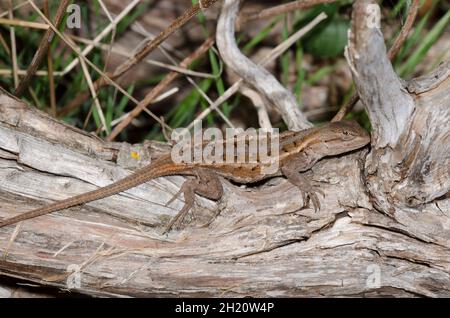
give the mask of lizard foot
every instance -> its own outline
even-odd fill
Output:
[[[308,207],[310,206],[310,202],[312,202],[314,209],[315,213],[319,211],[321,207],[319,199],[317,193],[321,194],[324,198],[325,196],[325,195],[323,191],[319,189],[315,189],[313,190],[305,191],[301,191],[303,202],[303,207]]]
[[[286,176],[289,181],[300,189],[303,201],[303,208],[309,206],[311,200],[315,211],[316,212],[320,210],[320,202],[317,193],[318,193],[325,197],[325,194],[317,187],[312,184],[305,178],[299,173],[299,167],[303,167],[301,171],[305,171],[311,164],[311,162],[309,166],[305,166],[305,158],[299,157],[295,158],[295,157],[291,160],[286,162],[281,168],[283,175]]]
[[[168,233],[171,229],[175,227],[176,228],[180,225],[189,211],[192,206],[191,204],[185,204],[185,205],[169,223],[165,228],[162,234],[164,235]]]
[[[167,234],[172,228],[181,224],[188,213],[195,203],[195,193],[196,193],[212,200],[218,200],[222,197],[223,189],[220,180],[218,177],[207,170],[196,170],[198,179],[187,180],[182,186],[178,193],[169,201],[167,205],[171,203],[179,194],[184,193],[184,205],[180,212],[171,220],[164,230],[163,234]]]

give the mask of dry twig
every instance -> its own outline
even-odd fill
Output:
[[[98,73],[107,81],[116,88],[123,94],[135,103],[138,104],[139,102],[133,97],[124,89],[109,77],[92,62],[84,56],[79,48],[74,45],[72,41],[62,34],[36,5],[33,0],[28,0],[28,1],[35,11],[40,15],[42,19],[46,21],[49,25],[62,40],[77,54],[79,59],[81,59],[93,69]],[[163,125],[164,123],[160,121],[158,117],[149,111],[147,112],[157,121]]]
[[[258,64],[260,66],[264,66],[278,58],[282,54],[297,41],[301,38],[323,20],[327,16],[321,15],[306,25],[270,51]],[[186,129],[191,129],[195,123],[202,120],[207,116],[213,111],[217,111],[218,107],[226,101],[238,91],[243,83],[243,79],[241,78],[237,81],[230,87],[212,104],[206,109],[200,113],[197,117]]]
[[[16,44],[15,29],[14,27],[10,27],[11,52],[11,58],[13,67],[12,68],[14,83],[14,87],[17,87],[19,82],[18,72],[17,51]],[[13,5],[12,0],[9,0],[9,7],[8,16],[10,20],[14,20],[13,9]]]
[[[32,22],[14,19],[10,19],[0,18],[0,23],[1,25],[18,26],[28,28],[39,29],[44,30],[48,30],[49,26],[46,24],[36,22]]]
[[[194,5],[186,11],[153,39],[144,44],[134,55],[116,68],[114,72],[110,73],[106,73],[111,80],[116,80],[145,58],[150,53],[160,44],[177,30],[185,24],[201,10],[209,7],[218,0],[201,0],[198,4]],[[70,110],[78,107],[88,99],[90,93],[85,91],[78,94],[65,108]],[[110,84],[104,78],[100,78],[94,82],[94,87],[97,92],[100,88]]]
[[[51,113],[53,117],[56,117],[56,103],[55,86],[53,70],[53,61],[51,47],[50,45],[47,51],[47,64],[48,72],[50,96],[50,105]],[[50,12],[48,2],[48,0],[44,0],[44,13],[48,16],[46,17],[50,18]]]
[[[39,67],[41,63],[46,56],[51,43],[51,41],[55,33],[52,28],[49,28],[44,35],[39,46],[31,63],[28,68],[26,76],[24,77],[15,91],[15,96],[21,96],[26,90],[32,78]],[[62,0],[57,10],[54,21],[54,25],[57,27],[61,22],[63,18],[67,8],[71,0]]]
[[[270,18],[274,16],[284,14],[295,10],[308,8],[319,4],[335,2],[337,0],[300,0],[294,1],[289,3],[283,4],[266,9],[259,12],[245,13],[241,14],[237,22],[237,29],[240,29],[241,26],[248,22],[252,20],[262,20]]]
[[[171,83],[179,74],[178,72],[172,71],[149,92],[146,96],[124,119],[120,124],[118,124],[107,138],[107,140],[111,141],[124,129],[130,124],[132,120],[136,117]],[[214,41],[213,37],[209,37],[199,48],[181,62],[180,65],[181,68],[186,68],[194,61],[203,54],[213,45]]]

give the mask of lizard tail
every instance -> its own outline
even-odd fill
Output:
[[[87,193],[82,194],[44,206],[44,207],[29,211],[11,218],[0,221],[0,228],[6,226],[14,224],[22,221],[40,216],[75,206],[97,200],[108,197],[139,185],[156,178],[176,174],[189,174],[190,169],[188,165],[178,165],[169,160],[162,158],[149,166],[145,167],[126,177],[114,183]]]

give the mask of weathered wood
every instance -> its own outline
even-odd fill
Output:
[[[164,208],[164,204],[176,190],[183,178],[177,177],[161,179],[104,200],[24,222],[13,239],[14,227],[0,229],[0,248],[4,256],[0,262],[0,273],[51,286],[67,289],[68,268],[80,268],[81,287],[74,290],[91,295],[142,296],[257,296],[388,295],[403,296],[420,295],[435,296],[450,295],[450,257],[447,246],[427,243],[410,235],[415,232],[373,209],[361,174],[367,149],[343,157],[325,160],[317,165],[310,174],[326,194],[320,213],[314,213],[311,209],[299,210],[302,203],[300,193],[284,180],[278,179],[256,188],[241,188],[225,183],[226,196],[219,205],[220,214],[207,228],[196,227],[209,220],[213,212],[200,207],[196,209],[197,220],[187,225],[184,230],[171,233],[168,237],[161,236],[162,226],[181,204],[175,204],[173,209]],[[125,169],[93,153],[89,156],[79,149],[64,146],[65,134],[59,140],[43,138],[46,128],[65,129],[64,125],[58,123],[2,92],[0,114],[7,114],[14,108],[20,116],[15,126],[9,126],[1,116],[0,193],[0,216],[5,217],[34,208],[51,200],[60,199],[101,186],[126,173]],[[441,202],[441,220],[448,220],[448,199]],[[425,227],[434,225],[425,215],[417,213],[416,217]],[[44,130],[34,132],[35,137],[25,132],[31,131],[28,121]],[[103,144],[98,150],[100,154],[116,145]],[[86,135],[72,128],[73,138]],[[371,280],[380,271],[380,285]],[[214,203],[199,199],[211,209],[215,208]],[[121,152],[116,148],[112,152]]]
[[[300,110],[298,104],[294,95],[289,91],[269,72],[264,68],[259,66],[244,55],[239,50],[234,36],[235,26],[238,15],[240,1],[236,0],[224,0],[222,6],[222,11],[217,24],[216,41],[223,60],[226,62],[227,66],[245,80],[246,83],[254,87],[260,94],[262,99],[268,104],[270,104],[279,111],[290,130],[296,131],[312,127],[312,125]]]
[[[410,234],[428,242],[449,246],[450,223],[447,217],[449,212],[444,203],[450,188],[450,62],[442,63],[433,73],[406,83],[398,78],[387,58],[383,37],[374,20],[373,9],[378,7],[373,1],[365,0],[355,2],[353,13],[353,24],[347,53],[358,92],[368,112],[373,129],[372,136],[372,149],[367,159],[365,171],[368,189],[373,198],[374,206],[403,225]]]
[[[224,181],[225,196],[218,204],[199,197],[192,217],[181,229],[162,236],[163,227],[183,204],[179,199],[169,207],[164,206],[184,180],[180,177],[160,178],[119,195],[23,222],[20,226],[0,228],[0,274],[36,283],[98,296],[228,296],[232,297],[289,296],[450,296],[450,270],[449,127],[450,93],[449,64],[443,64],[436,73],[404,86],[390,67],[379,30],[363,28],[369,1],[356,1],[353,28],[347,54],[353,70],[355,82],[374,129],[372,146],[340,157],[324,159],[306,174],[327,194],[321,199],[322,208],[317,214],[311,208],[303,209],[299,190],[280,177],[252,187],[240,187]],[[116,180],[167,149],[157,143],[134,145],[104,143],[95,137],[60,123],[2,91],[0,98],[0,218],[9,217],[53,201],[88,191]]]

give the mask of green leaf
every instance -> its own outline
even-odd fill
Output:
[[[242,51],[245,53],[249,53],[251,49],[252,49],[262,41],[264,40],[277,24],[281,19],[281,15],[280,17],[275,18],[254,37],[246,44],[243,46]]]
[[[172,109],[167,116],[169,118],[168,122],[170,127],[181,127],[186,125],[193,117],[197,106],[201,100],[201,96],[199,92],[194,88],[178,105],[177,107]],[[205,79],[200,82],[199,86],[204,92],[208,91],[213,82],[211,79]]]
[[[349,21],[339,18],[335,18],[330,22],[320,31],[316,32],[305,41],[304,44],[305,51],[310,53],[317,57],[322,58],[332,58],[342,54],[347,43],[347,31],[350,25]]]
[[[324,77],[332,72],[336,69],[337,65],[337,64],[333,65],[327,65],[323,67],[322,67],[314,73],[309,76],[308,77],[306,84],[311,86],[315,84],[319,81]]]

